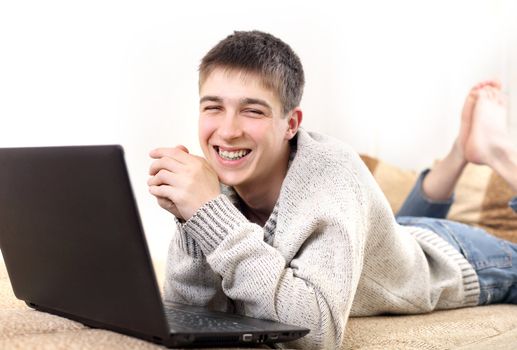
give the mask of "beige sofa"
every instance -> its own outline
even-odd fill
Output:
[[[387,316],[350,319],[344,348],[358,349],[517,349],[517,305],[495,305],[491,306],[436,312],[427,315],[405,316]],[[0,263],[0,349],[71,349],[159,349],[164,348],[135,338],[108,331],[96,329],[90,329],[79,323],[52,315],[32,310],[14,297],[4,265]]]
[[[517,349],[517,305],[493,305],[491,306],[435,312],[430,314],[409,316],[385,316],[362,318],[353,318],[349,320],[344,347],[353,349]],[[134,338],[108,331],[88,328],[81,324],[66,319],[32,310],[14,297],[4,265],[0,261],[0,349],[158,349],[162,347]],[[498,234],[515,241],[516,233],[513,229],[517,216],[512,217],[513,213],[505,212],[508,193],[497,180],[492,180],[493,175],[483,168],[469,168],[459,186],[458,202],[452,210],[453,218],[480,225],[480,221],[491,223],[487,228]],[[401,170],[372,158],[364,158],[367,164],[389,199],[395,211],[416,177],[416,173]],[[155,265],[160,284],[163,277],[163,265],[159,263]],[[499,211],[499,219],[490,221],[493,210]],[[498,193],[501,198],[495,200],[494,192]],[[507,215],[506,221],[500,218]],[[462,198],[466,199],[464,204]]]

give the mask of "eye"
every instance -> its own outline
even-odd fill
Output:
[[[217,111],[221,110],[221,107],[220,106],[216,106],[212,105],[213,106],[205,106],[203,109],[203,111]]]
[[[255,109],[245,109],[243,112],[248,115],[250,115],[256,117],[264,116],[265,115],[261,110]]]

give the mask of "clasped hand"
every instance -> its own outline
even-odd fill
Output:
[[[151,165],[149,173],[152,177],[148,180],[149,192],[156,197],[160,206],[170,212],[181,220],[189,220],[196,212],[201,207],[209,201],[217,197],[220,193],[218,177],[216,173],[204,158],[189,154],[188,148],[182,146],[178,146],[173,148],[159,148],[150,152],[151,158],[155,159]]]

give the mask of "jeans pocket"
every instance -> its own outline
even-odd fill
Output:
[[[463,254],[477,272],[478,271],[489,268],[512,268],[512,249],[507,242],[487,233],[482,229],[458,223],[455,223],[452,234],[458,243]]]
[[[482,258],[475,260],[473,264],[475,269],[479,271],[486,268],[512,268],[512,260],[510,248],[506,242],[498,242],[499,244],[498,250],[493,250],[489,252],[485,252]]]

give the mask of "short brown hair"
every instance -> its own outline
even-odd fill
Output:
[[[299,58],[287,44],[270,34],[254,30],[256,31],[236,31],[221,41],[204,56],[199,67],[199,83],[200,87],[215,68],[222,68],[228,70],[237,70],[257,74],[262,77],[264,86],[275,91],[282,105],[283,113],[286,114],[299,105],[302,97],[304,85],[304,74],[302,65]]]

